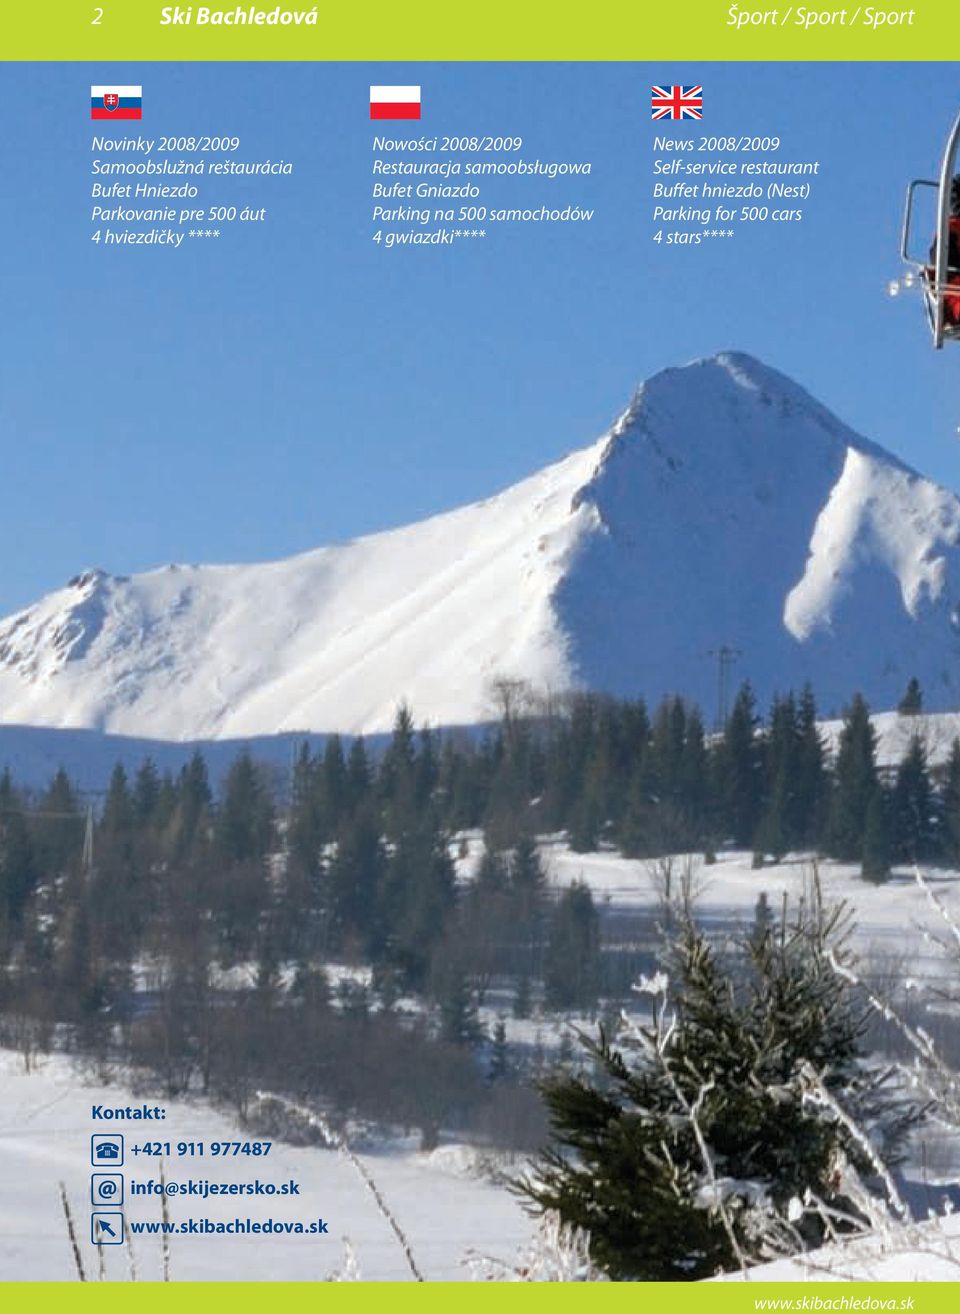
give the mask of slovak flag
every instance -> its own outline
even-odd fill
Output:
[[[370,86],[370,120],[419,120],[421,116],[421,86]]]
[[[142,116],[142,86],[91,86],[91,120],[140,120]]]

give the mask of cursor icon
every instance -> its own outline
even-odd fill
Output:
[[[94,1244],[101,1245],[120,1245],[123,1241],[123,1213],[111,1211],[107,1213],[101,1212],[94,1213],[91,1217],[91,1239]]]

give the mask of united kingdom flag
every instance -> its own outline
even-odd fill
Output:
[[[670,119],[675,120],[688,119],[699,120],[703,118],[702,86],[673,85],[673,86],[652,86],[652,120]]]

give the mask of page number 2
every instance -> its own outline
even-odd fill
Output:
[[[102,7],[97,7],[94,11],[94,16],[91,20],[91,25],[101,25],[104,11]]]

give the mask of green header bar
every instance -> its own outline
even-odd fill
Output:
[[[956,1310],[957,1286],[952,1283],[857,1283],[816,1281],[807,1283],[738,1282],[732,1283],[605,1283],[601,1284],[505,1283],[416,1284],[140,1283],[135,1287],[122,1283],[0,1285],[0,1296],[10,1299],[10,1309],[91,1314],[261,1314],[266,1309],[282,1309],[285,1314],[317,1314],[318,1309],[347,1314],[387,1309],[402,1314],[447,1314],[453,1301],[468,1314],[487,1314],[492,1300],[501,1308],[512,1306],[520,1314],[539,1308],[548,1314],[635,1314],[638,1309],[654,1314],[667,1311],[698,1314],[760,1314],[764,1311],[788,1311],[792,1300],[797,1314],[883,1314],[887,1311],[902,1311],[906,1314],[947,1314]]]
[[[519,61],[788,60],[936,61],[955,57],[956,0],[907,0],[900,4],[781,3],[777,0],[686,0],[682,4],[655,6],[648,0],[595,0],[591,3],[520,3],[516,0],[413,0],[371,0],[357,5],[307,4],[307,0],[261,1],[255,4],[165,4],[150,0],[30,0],[9,0],[0,19],[0,58],[22,61],[346,61],[515,60]],[[869,112],[857,104],[853,87],[851,114]]]
[[[805,1309],[815,1314],[881,1314],[890,1310],[916,1314],[945,1314],[956,1309],[957,1286],[951,1283],[870,1283],[819,1282],[803,1283],[740,1282],[699,1284],[629,1283],[583,1284],[497,1284],[494,1294],[489,1283],[435,1284],[196,1284],[139,1284],[132,1290],[128,1284],[49,1285],[9,1284],[0,1294],[23,1297],[23,1307],[44,1314],[49,1310],[98,1314],[226,1314],[261,1314],[265,1308],[282,1308],[286,1314],[316,1314],[318,1307],[345,1314],[358,1314],[388,1308],[402,1314],[449,1311],[452,1300],[469,1314],[486,1314],[492,1300],[521,1314],[539,1307],[547,1314],[633,1314],[641,1301],[643,1310],[703,1314],[754,1314],[766,1310],[786,1311],[792,1299],[798,1314]]]

